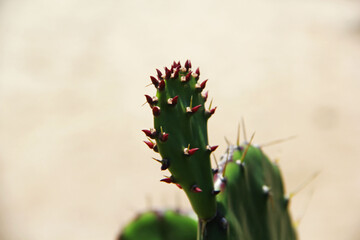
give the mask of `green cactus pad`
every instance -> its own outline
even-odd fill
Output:
[[[256,240],[254,239],[269,240],[296,240],[296,234],[291,221],[288,209],[288,199],[285,195],[280,171],[276,163],[271,162],[268,158],[262,151],[260,147],[245,144],[241,146],[229,146],[227,153],[223,155],[216,181],[217,188],[221,189],[221,193],[217,196],[218,206],[218,215],[214,220],[206,224],[203,239]],[[244,151],[246,154],[244,158]]]
[[[156,97],[146,96],[152,110],[154,117],[154,129],[144,130],[145,134],[149,137],[155,139],[156,143],[150,141],[146,142],[149,147],[160,153],[161,157],[162,169],[168,168],[172,175],[171,177],[161,180],[168,183],[174,183],[185,191],[194,210],[200,219],[208,220],[215,216],[216,212],[216,203],[213,186],[213,176],[210,161],[210,155],[217,147],[208,145],[207,125],[208,118],[215,112],[215,108],[206,110],[205,103],[207,95],[202,91],[207,81],[199,81],[200,70],[192,71],[190,61],[187,61],[183,67],[178,63],[174,63],[170,69],[165,68],[165,74],[161,74],[159,69],[157,78],[151,76],[151,80],[157,90]]]
[[[167,210],[165,211],[150,211],[143,213],[125,227],[122,232],[118,239],[119,240],[196,240],[197,228],[197,222],[192,218],[186,215],[180,213],[176,211]]]

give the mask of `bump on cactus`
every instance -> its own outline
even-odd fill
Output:
[[[188,59],[183,66],[178,62],[174,62],[170,68],[164,67],[164,73],[157,69],[156,76],[149,77],[156,90],[156,96],[144,95],[154,117],[154,127],[143,131],[149,140],[144,142],[148,147],[161,154],[161,159],[153,158],[161,164],[161,170],[169,169],[171,176],[159,180],[166,183],[174,184],[185,192],[198,218],[198,240],[233,240],[237,239],[246,240],[293,240],[297,239],[288,210],[289,200],[285,195],[281,174],[277,164],[270,161],[260,147],[251,144],[252,139],[244,144],[229,145],[217,169],[211,169],[210,155],[218,147],[208,143],[207,124],[208,119],[214,114],[216,108],[206,108],[205,103],[208,97],[208,93],[203,91],[208,80],[200,81],[200,71],[198,67],[194,72],[191,63]]]

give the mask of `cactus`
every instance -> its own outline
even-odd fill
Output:
[[[195,220],[185,214],[178,211],[167,210],[165,211],[156,211],[148,211],[143,213],[138,216],[125,227],[118,239],[119,240],[178,240],[196,240],[197,225]]]
[[[284,188],[279,168],[276,163],[272,163],[259,146],[251,145],[252,139],[244,144],[230,145],[224,155],[217,169],[211,169],[210,155],[217,147],[208,144],[207,121],[214,113],[217,108],[205,107],[208,94],[203,91],[207,81],[199,81],[200,74],[199,67],[193,72],[191,68],[191,63],[188,59],[183,67],[179,62],[174,62],[169,70],[166,66],[164,74],[158,68],[156,77],[150,77],[152,83],[157,90],[156,96],[145,96],[154,116],[154,128],[143,130],[149,140],[144,142],[156,152],[160,153],[161,159],[154,159],[161,164],[161,170],[169,169],[171,176],[161,179],[160,181],[174,184],[185,192],[198,218],[198,240],[211,240],[216,239],[233,240],[237,239],[248,240],[296,240],[296,235],[288,210],[289,200],[284,193]]]

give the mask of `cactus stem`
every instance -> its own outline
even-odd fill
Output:
[[[176,97],[170,98],[168,99],[167,103],[172,106],[175,106],[177,104],[178,96],[174,96]]]
[[[202,189],[197,186],[198,185],[194,185],[191,187],[191,191],[195,193],[197,193],[202,192]]]
[[[158,106],[154,106],[152,109],[153,114],[156,118],[157,117],[160,115],[160,108]]]
[[[156,77],[150,76],[150,78],[152,82],[153,85],[157,88],[159,84],[159,81],[155,78]]]
[[[211,152],[215,151],[218,147],[218,145],[213,146],[207,145],[206,149],[207,147],[207,151],[208,150]]]

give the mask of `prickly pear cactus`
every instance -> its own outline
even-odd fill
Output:
[[[167,210],[165,211],[149,211],[143,213],[138,216],[125,227],[121,234],[118,238],[118,240],[186,240],[196,240],[197,232],[197,222],[192,218],[178,211]]]
[[[172,175],[159,181],[172,183],[185,191],[195,212],[199,219],[198,240],[258,240],[296,240],[296,235],[288,212],[289,199],[285,197],[283,184],[279,168],[276,164],[271,162],[259,147],[246,142],[242,145],[230,146],[223,157],[218,169],[212,170],[210,162],[210,154],[218,147],[208,145],[207,122],[217,108],[206,108],[205,104],[208,94],[203,92],[207,80],[199,82],[200,70],[192,71],[190,61],[186,61],[185,65],[174,62],[170,69],[165,67],[165,72],[157,71],[157,77],[149,77],[157,92],[155,97],[145,95],[147,101],[151,108],[154,119],[154,128],[143,130],[149,140],[144,142],[156,152],[160,153],[162,159],[154,159],[161,164],[161,170],[169,170]]]
[[[222,191],[217,197],[218,207],[218,216],[211,221],[205,227],[203,239],[239,239],[250,240],[254,239],[271,240],[296,240],[296,235],[289,214],[288,208],[289,200],[285,195],[280,171],[276,163],[271,162],[268,158],[262,151],[260,147],[246,143],[240,146],[229,146],[227,152],[223,155],[220,163],[218,172],[215,176],[215,186]]]
[[[147,101],[151,107],[154,118],[154,128],[142,131],[150,138],[145,143],[153,150],[160,153],[162,159],[158,160],[161,164],[161,170],[169,169],[172,175],[160,181],[168,183],[173,183],[184,190],[187,195],[194,210],[200,219],[208,220],[214,217],[216,213],[216,203],[213,185],[213,175],[210,162],[210,154],[218,147],[208,145],[207,122],[216,109],[206,109],[205,102],[207,99],[207,93],[203,93],[207,80],[199,82],[200,73],[199,69],[192,71],[190,61],[187,61],[183,67],[178,63],[174,62],[170,69],[166,68],[164,74],[157,70],[157,77],[150,77],[153,85],[156,87],[157,92],[155,97],[146,96]]]

